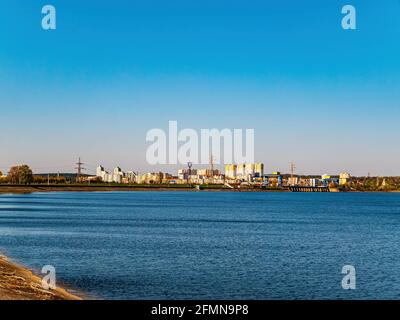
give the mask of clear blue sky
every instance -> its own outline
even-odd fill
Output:
[[[51,0],[46,1],[2,0],[0,4],[0,146],[0,170],[6,171],[9,165],[23,162],[31,165],[37,171],[71,171],[76,158],[80,155],[90,170],[100,163],[111,169],[115,166],[142,171],[161,169],[175,171],[176,167],[151,167],[145,162],[146,132],[152,128],[167,128],[168,120],[178,120],[179,128],[254,128],[256,135],[256,160],[264,162],[267,171],[288,171],[290,161],[295,161],[299,172],[321,174],[348,171],[353,174],[400,175],[400,0],[328,1],[183,0],[103,1]],[[341,7],[350,3],[357,8],[357,31],[344,31],[341,27]],[[41,7],[51,3],[57,8],[57,31],[41,30]]]

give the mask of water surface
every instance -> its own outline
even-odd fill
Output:
[[[102,193],[67,192],[63,193],[40,193],[25,195],[0,195],[0,250],[18,262],[37,270],[46,264],[56,267],[58,279],[95,297],[111,299],[362,299],[399,299],[400,293],[400,193],[244,193],[222,192],[114,192]],[[356,290],[341,289],[342,266],[347,264],[355,265],[357,274]]]

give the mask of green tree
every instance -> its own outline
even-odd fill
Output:
[[[8,175],[8,179],[11,183],[16,184],[24,184],[26,185],[32,183],[33,179],[33,175],[32,171],[29,167],[28,165],[21,165],[19,166],[13,166],[9,171]]]

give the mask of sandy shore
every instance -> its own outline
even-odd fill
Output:
[[[81,300],[81,298],[72,294],[68,293],[65,289],[57,288],[54,290],[43,290],[41,283],[41,278],[35,275],[29,270],[9,261],[6,257],[0,255],[0,300]]]

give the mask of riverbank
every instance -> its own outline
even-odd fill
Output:
[[[121,191],[193,191],[200,191],[193,186],[185,185],[134,185],[124,186],[102,185],[26,185],[0,185],[0,194],[19,194],[39,192],[98,192]],[[247,191],[260,192],[270,191],[283,192],[288,190],[282,189],[266,189],[252,188],[232,189],[224,186],[215,185],[211,186],[206,186],[201,188],[202,191],[230,191],[236,192]]]
[[[41,192],[100,192],[123,191],[183,191],[194,192],[199,191],[224,192],[315,192],[312,188],[306,187],[307,191],[291,191],[289,187],[262,188],[252,187],[233,188],[233,189],[223,185],[202,185],[200,189],[197,188],[193,185],[168,185],[164,184],[142,185],[56,185],[0,185],[0,194],[25,194]],[[400,190],[354,190],[356,189],[341,190],[338,188],[329,188],[329,192],[377,192],[375,193],[389,192],[393,193],[400,192]]]
[[[0,300],[81,300],[81,298],[72,294],[61,288],[57,288],[54,290],[46,290],[42,288],[41,282],[41,278],[34,274],[29,270],[19,265],[9,261],[6,257],[0,255]]]

